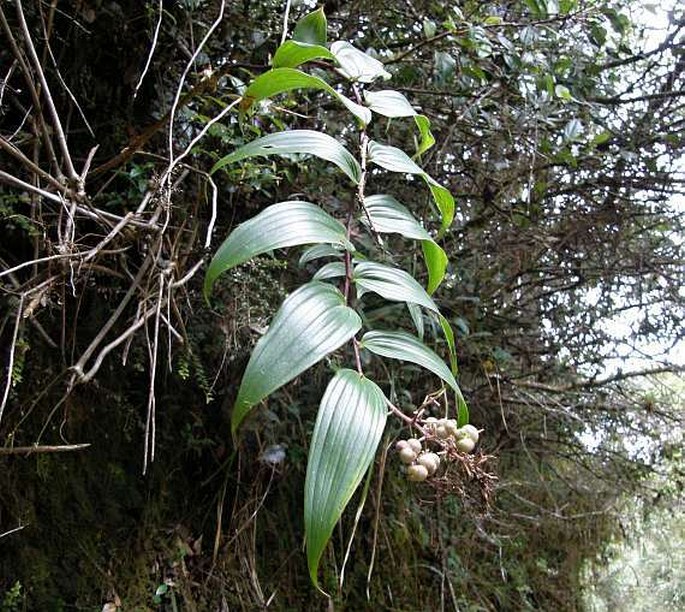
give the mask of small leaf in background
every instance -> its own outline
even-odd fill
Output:
[[[607,30],[598,23],[593,23],[590,29],[589,37],[591,41],[594,45],[598,47],[602,47],[606,43],[607,39]]]
[[[564,101],[571,101],[572,97],[569,89],[565,86],[560,84],[555,86],[554,91],[556,96],[560,99]]]
[[[315,45],[325,46],[327,42],[327,20],[322,7],[306,15],[296,24],[292,37],[294,41],[304,43]]]
[[[347,249],[354,250],[352,244],[347,240],[345,227],[339,222],[315,204],[301,201],[288,201],[272,205],[251,219],[238,226],[221,245],[212,259],[205,277],[204,289],[205,297],[209,295],[216,280],[222,273],[258,255],[279,248],[315,243],[324,243],[335,244]]]
[[[267,331],[257,343],[244,373],[235,403],[231,419],[231,428],[234,435],[242,421],[253,406],[335,350],[354,336],[361,327],[361,319],[355,311],[345,305],[343,295],[329,284],[313,281],[302,286],[287,297],[274,317]]]
[[[325,47],[318,45],[299,42],[292,40],[287,40],[276,51],[272,60],[272,65],[274,68],[285,67],[295,68],[304,63],[317,59],[323,59],[334,60],[333,54]]]
[[[537,19],[544,19],[548,17],[547,0],[524,0],[527,6],[533,17]]]
[[[321,556],[342,513],[372,462],[385,426],[387,411],[387,402],[383,393],[377,385],[356,372],[348,369],[338,371],[327,387],[320,405],[310,447],[305,484],[304,515],[308,565],[312,583],[318,587],[318,570]]]
[[[283,155],[295,153],[309,154],[334,163],[357,185],[361,175],[361,168],[355,157],[335,139],[327,134],[311,130],[291,130],[268,135],[250,142],[217,161],[212,168],[211,173],[215,172],[227,165],[246,158],[257,156]]]
[[[414,117],[415,122],[419,130],[420,135],[420,139],[415,156],[419,156],[431,148],[435,143],[435,138],[430,129],[430,120],[425,116],[417,113]]]
[[[379,78],[386,80],[392,77],[385,69],[381,62],[356,48],[346,41],[337,41],[331,44],[331,51],[335,57],[340,67],[340,72],[346,77],[351,80],[363,83],[370,83]]]
[[[323,90],[340,100],[344,106],[365,124],[370,123],[372,116],[371,111],[365,107],[358,104],[334,89],[322,79],[293,68],[282,67],[273,69],[260,75],[249,85],[244,94],[245,103],[242,107],[244,111],[257,101],[296,89],[310,89]]]
[[[605,130],[596,135],[590,142],[590,146],[598,146],[607,143],[613,136],[612,132]]]
[[[424,307],[434,312],[439,313],[437,306],[420,284],[409,274],[402,270],[374,262],[367,261],[357,264],[354,269],[353,276],[360,298],[366,291],[371,291],[390,301],[413,303]]]
[[[456,60],[449,54],[445,52],[436,52],[434,55],[434,65],[438,84],[447,84],[453,80],[456,72]]]
[[[437,28],[436,23],[429,19],[424,18],[423,23],[423,29],[424,35],[427,39],[431,38],[436,35]]]
[[[485,18],[485,19],[483,23],[487,26],[496,26],[502,24],[502,19],[500,16],[496,15],[490,15]]]
[[[574,118],[567,123],[564,128],[563,134],[566,141],[574,141],[583,133],[584,129],[582,122],[578,119]]]
[[[461,393],[454,377],[450,369],[440,357],[417,338],[405,332],[379,331],[371,331],[364,334],[360,346],[380,356],[411,362],[421,366],[437,375],[458,393]]]

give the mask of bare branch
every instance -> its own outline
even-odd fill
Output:
[[[148,71],[156,48],[163,17],[164,10],[163,5],[163,0],[159,0],[159,14],[154,33],[150,50],[147,57],[147,60],[140,77],[135,87],[133,95],[134,101],[137,96],[143,81]]]
[[[173,143],[175,115],[178,107],[185,81],[198,56],[211,36],[221,23],[224,15],[226,4],[225,0],[221,0],[221,3],[218,16],[210,27],[187,63],[179,80],[177,90],[170,113],[168,135],[169,165],[172,166],[174,160]]]
[[[16,532],[23,530],[26,526],[27,525],[21,525],[17,527],[8,531],[4,532],[0,534],[0,539],[1,539]],[[1,448],[0,451],[2,450]]]
[[[20,327],[23,312],[24,294],[22,294],[18,305],[13,334],[9,350],[9,357],[8,361],[6,382],[2,400],[0,403],[0,423],[2,422],[2,418],[6,404],[8,400],[10,390],[12,385],[14,364],[18,334]]]
[[[26,46],[35,71],[40,82],[50,115],[51,115],[58,143],[62,151],[67,171],[67,176],[74,181],[79,181],[79,176],[74,167],[73,162],[68,147],[65,134],[44,73],[42,69],[41,63],[37,55],[25,18],[22,5],[22,0],[16,0],[17,14],[22,32],[24,36]]]
[[[570,383],[566,385],[550,385],[533,381],[508,381],[515,386],[553,393],[564,393],[579,390],[602,387],[613,383],[635,378],[646,377],[668,373],[676,373],[685,371],[685,367],[679,366],[665,366],[651,369],[627,372],[619,372],[613,375],[603,378],[593,379]]]
[[[82,450],[90,447],[92,443],[80,443],[82,444],[59,445],[37,445],[20,447],[0,448],[0,456],[41,454],[58,453],[70,452]]]

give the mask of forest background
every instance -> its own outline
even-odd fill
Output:
[[[218,280],[209,305],[201,293],[206,264],[233,227],[294,193],[335,213],[350,199],[340,175],[316,158],[251,159],[210,174],[214,162],[255,138],[284,129],[316,129],[349,140],[354,119],[329,93],[298,90],[250,105],[238,104],[246,84],[269,69],[275,50],[316,3],[259,1],[7,0],[0,4],[0,342],[4,376],[0,386],[0,604],[1,610],[136,609],[326,609],[329,603],[310,583],[303,551],[302,499],[307,451],[318,404],[335,359],[317,365],[255,409],[235,443],[230,434],[231,408],[250,353],[285,296],[314,273],[297,248],[252,260]],[[436,144],[420,156],[421,165],[455,196],[455,222],[437,240],[451,260],[445,280],[433,296],[455,331],[460,383],[481,438],[476,456],[491,477],[487,489],[464,474],[457,487],[407,483],[391,445],[405,431],[399,421],[387,426],[362,509],[355,517],[356,498],[343,516],[322,563],[322,579],[339,609],[437,610],[683,609],[685,593],[678,543],[683,540],[683,341],[684,287],[685,11],[620,0],[537,0],[490,2],[342,1],[324,3],[330,40],[345,40],[383,62],[391,80],[368,88],[398,90],[429,120]],[[435,377],[405,362],[364,365],[407,415],[435,390]],[[408,206],[435,238],[440,223],[429,196],[403,175],[376,174],[372,178]],[[378,117],[367,128],[373,137],[410,150],[416,137],[411,121]],[[426,283],[420,244],[389,235],[389,260]],[[367,301],[366,321],[410,328],[417,323],[403,305]],[[421,318],[426,342],[445,358],[449,350],[430,317]]]

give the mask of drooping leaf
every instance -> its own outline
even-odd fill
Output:
[[[287,201],[272,205],[251,219],[238,226],[221,245],[212,259],[205,277],[204,292],[206,297],[210,294],[214,283],[220,274],[260,254],[279,248],[315,243],[326,243],[338,245],[347,249],[354,250],[352,244],[347,240],[345,227],[315,204],[301,201]]]
[[[371,110],[383,116],[391,118],[406,117],[415,116],[417,113],[403,94],[394,90],[383,90],[379,91],[365,91],[364,94],[365,101]]]
[[[345,264],[342,262],[330,262],[321,267],[315,274],[313,278],[315,280],[324,280],[333,278],[344,277],[345,275]]]
[[[424,240],[422,243],[422,248],[429,276],[427,290],[428,294],[433,294],[444,279],[448,263],[448,259],[446,253],[438,244],[431,240]]]
[[[243,97],[246,102],[243,106],[245,110],[252,104],[263,99],[272,97],[276,95],[297,89],[310,89],[323,90],[340,100],[347,109],[365,124],[370,123],[372,116],[371,111],[365,107],[358,104],[334,89],[322,79],[293,68],[285,67],[279,67],[271,70],[258,76],[249,86],[246,90]]]
[[[246,158],[257,156],[284,155],[296,153],[303,154],[310,154],[333,163],[339,167],[356,185],[361,177],[361,168],[355,157],[335,139],[329,135],[311,130],[291,130],[268,135],[257,139],[239,148],[215,163],[211,171],[213,173],[227,165]]]
[[[304,516],[308,566],[312,582],[318,587],[318,569],[321,557],[335,526],[373,459],[385,426],[387,410],[385,397],[377,385],[356,372],[348,369],[338,371],[327,387],[319,408],[310,448],[305,485]]]
[[[379,331],[374,330],[366,333],[362,338],[361,346],[380,356],[411,362],[426,368],[438,376],[457,392],[461,393],[454,377],[450,369],[440,357],[417,338],[405,332]]]
[[[446,229],[450,226],[454,218],[455,205],[453,197],[450,192],[427,175],[422,176],[428,185],[434,200],[441,214],[442,218],[441,229],[439,234],[442,235]]]
[[[361,319],[355,311],[345,305],[343,296],[337,289],[328,284],[312,281],[289,295],[279,309],[264,336],[257,342],[244,373],[232,413],[231,426],[234,436],[240,424],[252,407],[274,391],[290,381],[353,337],[361,327]]]
[[[368,291],[374,292],[387,300],[414,303],[424,307],[436,313],[440,313],[435,303],[417,281],[409,274],[402,270],[374,262],[367,261],[356,264],[353,274],[359,297]]]
[[[339,257],[342,253],[341,249],[330,244],[317,244],[305,249],[298,262],[301,266],[317,259],[328,257]]]
[[[425,332],[425,329],[423,317],[423,313],[420,307],[416,303],[407,302],[406,305],[418,334],[419,339],[423,340]]]
[[[298,21],[293,32],[292,39],[298,42],[316,45],[325,46],[327,42],[327,20],[322,7],[308,14]]]
[[[398,148],[391,146],[382,144],[372,140],[369,143],[368,151],[369,155],[369,161],[383,168],[394,172],[417,175],[421,176],[427,173],[413,161],[405,152]]]
[[[456,393],[457,405],[457,419],[458,427],[462,427],[470,422],[470,416],[468,406],[461,392]]]
[[[304,43],[293,40],[288,40],[278,47],[272,60],[272,65],[274,68],[285,67],[295,68],[306,62],[317,59],[324,59],[333,60],[335,56],[325,47],[320,45]]]
[[[364,204],[373,225],[374,231],[381,233],[397,233],[411,239],[420,240],[431,240],[430,236],[408,209],[391,195],[383,194],[376,194],[364,197]],[[360,220],[364,223],[369,224],[365,214],[361,214]]]
[[[390,195],[382,194],[365,197],[365,206],[374,230],[380,233],[398,233],[408,238],[422,241],[422,247],[429,277],[427,289],[428,293],[432,294],[443,280],[448,262],[447,256],[441,247],[433,241],[429,234],[418,222],[407,208]],[[368,224],[365,214],[360,217],[362,222]]]
[[[391,118],[408,117],[414,117],[415,122],[419,131],[420,140],[417,147],[416,156],[419,156],[432,147],[435,143],[435,139],[430,129],[430,122],[426,116],[417,113],[403,94],[394,90],[376,91],[364,92],[365,101],[371,110],[383,116]]]
[[[456,356],[456,347],[454,333],[448,320],[441,314],[439,316],[439,321],[448,346],[450,365],[452,373],[456,376],[458,373],[458,368]]]
[[[374,141],[369,141],[369,161],[390,171],[421,176],[428,185],[434,200],[441,214],[442,221],[441,226],[441,233],[443,233],[451,223],[454,217],[454,200],[450,192],[431,177],[402,150],[392,146],[384,145]]]
[[[340,72],[346,77],[351,80],[363,83],[370,83],[379,78],[388,79],[392,77],[385,69],[381,62],[367,54],[345,41],[337,41],[331,44],[331,51],[335,57],[340,67]]]

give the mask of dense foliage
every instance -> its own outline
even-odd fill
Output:
[[[314,130],[357,152],[361,142],[358,119],[340,96],[373,107],[321,51],[302,71],[325,84],[271,95],[247,95],[245,89],[273,67],[275,54],[313,3],[198,0],[47,3],[13,0],[0,4],[0,336],[7,383],[0,386],[0,604],[3,610],[93,607],[108,602],[127,608],[323,609],[326,600],[311,586],[302,544],[305,469],[316,412],[333,371],[351,364],[340,350],[267,398],[259,392],[235,439],[230,436],[234,407],[250,354],[284,299],[310,280],[324,251],[280,250],[240,263],[215,280],[209,306],[202,295],[207,264],[230,231],[281,201],[315,202],[333,218],[344,219],[358,196],[345,173],[313,156],[227,158],[261,138],[288,130]],[[411,118],[376,116],[364,130],[368,139],[407,151],[455,200],[454,221],[448,229],[443,209],[419,176],[368,170],[374,194],[390,193],[419,219],[413,236],[367,232],[362,220],[343,236],[387,266],[412,272],[455,331],[459,386],[469,404],[471,421],[483,430],[479,450],[450,477],[409,484],[391,445],[409,432],[400,419],[389,421],[372,470],[334,532],[320,567],[320,581],[338,604],[360,609],[578,609],[589,562],[612,551],[606,545],[622,538],[625,496],[641,496],[647,509],[682,495],[682,471],[655,481],[654,470],[676,456],[683,416],[680,402],[636,383],[638,373],[656,375],[677,369],[660,350],[683,340],[683,242],[685,14],[676,6],[661,31],[630,1],[541,0],[443,3],[325,2],[330,40],[346,41],[378,60],[391,79],[361,90],[394,89],[429,123],[435,146],[426,147],[426,125]],[[433,403],[437,377],[405,361],[383,361],[361,352],[363,371],[405,416]],[[449,362],[449,338],[433,314],[366,295],[362,315],[367,328],[422,331],[424,342]],[[426,251],[426,242],[444,250],[450,261],[440,287]],[[616,371],[612,358],[643,355]]]

